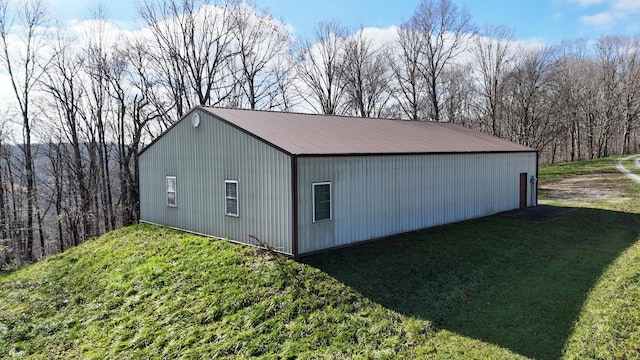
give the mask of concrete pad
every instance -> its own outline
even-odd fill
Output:
[[[502,216],[520,219],[540,221],[543,221],[555,218],[566,214],[572,212],[576,210],[575,208],[563,207],[552,206],[544,205],[538,205],[540,206],[526,208],[503,213],[501,214]]]

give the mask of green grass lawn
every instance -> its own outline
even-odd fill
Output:
[[[572,162],[556,164],[548,166],[541,166],[539,169],[539,176],[541,181],[554,182],[569,177],[578,175],[599,174],[610,174],[619,175],[616,166],[618,160],[624,158],[619,156],[617,157],[611,157],[592,160],[587,160]]]
[[[115,231],[56,256],[16,271],[0,274],[0,358],[28,359],[73,358],[113,359],[128,358],[209,358],[220,357],[381,358],[438,356],[447,358],[468,355],[476,357],[512,358],[514,353],[483,341],[439,329],[428,320],[407,316],[388,308],[318,269],[283,257],[266,254],[252,248],[148,225],[139,225]]]
[[[30,266],[10,272],[0,272],[0,358],[225,358],[390,358],[535,359],[640,358],[640,187],[615,173],[615,158],[540,168],[540,180],[550,182],[578,174],[603,172],[629,198],[621,202],[599,202],[550,221],[538,222],[495,216],[437,227],[340,250],[318,254],[298,262],[248,247],[148,225],[138,225],[118,230]]]

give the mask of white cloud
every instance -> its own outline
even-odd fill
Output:
[[[393,44],[397,39],[398,29],[395,25],[387,28],[368,27],[361,30],[367,38],[371,39],[376,47],[381,47],[387,44]]]
[[[581,22],[587,25],[595,26],[601,28],[610,26],[616,23],[616,18],[619,17],[612,13],[602,12],[604,13],[599,13],[594,15],[584,16],[580,17]]]
[[[9,76],[6,72],[0,72],[0,107],[5,108],[3,107],[8,107],[15,97],[13,92],[12,87]]]
[[[637,27],[638,25],[634,18],[640,13],[640,0],[564,0],[570,4],[576,4],[588,12],[591,10],[591,13],[584,14],[580,17],[580,21],[584,24],[588,26],[597,28],[601,30],[610,30],[612,27],[620,25],[628,29]]]
[[[638,12],[640,9],[640,1],[638,0],[615,0],[617,1],[612,1],[612,6],[616,11],[625,12]]]
[[[587,7],[595,5],[599,5],[605,2],[607,0],[566,0],[570,3],[575,3],[582,7]]]

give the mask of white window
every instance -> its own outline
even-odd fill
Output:
[[[234,180],[225,180],[225,215],[239,217],[238,200],[238,182]]]
[[[176,177],[174,176],[167,176],[166,178],[167,196],[167,206],[172,207],[177,207],[176,190]]]
[[[331,182],[320,182],[318,183],[313,183],[313,222],[327,221],[331,219]]]

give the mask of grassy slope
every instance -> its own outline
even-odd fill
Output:
[[[0,358],[164,358],[280,356],[316,357],[411,358],[540,358],[635,357],[640,349],[640,215],[639,187],[621,181],[632,200],[617,204],[603,203],[592,209],[582,209],[544,224],[495,216],[426,230],[304,259],[302,264],[247,247],[146,225],[124,228],[17,271],[0,273]],[[587,171],[610,171],[612,161],[541,168],[541,182]]]
[[[640,240],[640,227],[630,228],[636,235],[636,241],[607,267],[587,296],[572,332],[565,344],[565,358],[572,359],[640,359]],[[598,207],[632,214],[636,218],[640,212],[640,185],[626,179],[611,175],[616,173],[615,165],[620,157],[610,159],[604,159],[597,161],[589,161],[562,165],[566,168],[561,176],[569,176],[599,172],[609,174],[607,180],[615,183],[631,200],[616,204],[601,202],[595,203]],[[640,175],[640,170],[635,165],[632,158],[622,162],[626,168]],[[541,172],[557,172],[557,166],[544,168]]]
[[[375,303],[317,269],[247,247],[143,224],[119,230],[28,267],[0,276],[0,358],[120,358],[130,356],[136,358],[156,357],[169,358],[258,356],[270,354],[305,357],[334,356],[351,357],[357,355],[383,358],[397,353],[411,357],[423,354],[439,354],[446,357],[467,353],[483,357],[510,357],[508,351],[448,332],[436,332],[429,321],[404,316]]]

